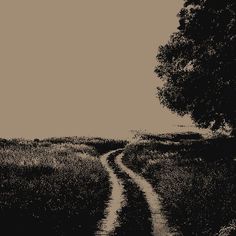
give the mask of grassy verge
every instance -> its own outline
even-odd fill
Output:
[[[119,152],[113,153],[109,156],[108,161],[110,165],[113,169],[118,177],[123,181],[125,192],[125,196],[127,203],[122,209],[120,213],[119,218],[120,225],[116,229],[114,235],[144,235],[146,236],[151,235],[152,226],[151,223],[151,215],[149,210],[148,205],[143,194],[140,190],[127,174],[121,171],[114,161],[114,158],[121,152],[117,151]]]
[[[97,157],[101,150],[109,149],[111,145],[106,146],[98,152],[94,145],[88,145],[81,140],[77,143],[69,142],[55,142],[48,140],[36,140],[32,141],[22,140],[10,140],[0,139],[0,213],[1,231],[6,232],[8,236],[15,235],[93,235],[97,228],[97,223],[103,216],[105,207],[105,203],[108,199],[110,191],[108,176]],[[90,143],[96,143],[96,140],[90,139]],[[104,140],[103,144],[107,144]]]
[[[232,225],[235,226],[236,210],[236,161],[234,160],[236,155],[236,143],[234,138],[223,138],[208,140],[201,139],[191,140],[185,139],[174,141],[172,140],[161,142],[159,137],[156,139],[153,137],[147,140],[141,140],[126,147],[124,160],[125,164],[135,171],[141,174],[151,182],[162,198],[163,206],[170,225],[177,229],[181,233],[186,236],[195,235],[204,235],[208,236],[215,235],[230,235],[236,234],[223,234],[222,232],[233,230]]]

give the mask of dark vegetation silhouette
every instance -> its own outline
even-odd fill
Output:
[[[140,134],[140,137],[136,137],[136,141],[127,145],[124,151],[124,164],[150,181],[157,192],[160,195],[164,213],[166,216],[170,227],[176,229],[179,235],[190,236],[231,236],[236,235],[236,152],[235,137],[228,136],[205,138],[200,138],[197,134],[191,133],[179,133],[175,134],[156,135],[152,134]]]
[[[36,139],[32,140],[16,139],[4,139],[0,138],[0,217],[1,233],[8,236],[19,235],[56,235],[93,235],[97,228],[97,224],[103,216],[106,202],[110,194],[110,189],[108,175],[102,166],[98,158],[100,154],[113,149],[124,147],[127,141],[97,138],[75,137],[61,137],[63,138]]]
[[[167,44],[159,47],[157,56],[158,64],[155,70],[159,78],[163,81],[163,85],[158,88],[158,95],[162,104],[181,116],[189,114],[198,127],[205,128],[209,128],[214,131],[229,128],[234,136],[236,133],[236,108],[235,104],[236,98],[236,0],[222,0],[218,1],[212,0],[184,0],[184,6],[178,14],[179,20],[179,24],[178,31],[172,34]]]

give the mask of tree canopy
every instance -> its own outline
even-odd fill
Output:
[[[235,130],[236,126],[236,59],[236,0],[222,0],[218,1],[212,0],[185,0],[184,5],[178,15],[179,19],[179,24],[178,31],[172,34],[166,45],[160,46],[157,56],[158,64],[155,71],[160,79],[164,82],[162,86],[158,88],[158,95],[162,104],[180,115],[189,114],[198,127],[209,128],[216,130],[227,126]]]

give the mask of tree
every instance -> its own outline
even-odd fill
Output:
[[[231,128],[234,134],[236,129],[236,36],[236,0],[184,0],[184,5],[178,15],[179,19],[179,23],[178,32],[173,33],[166,45],[160,46],[157,56],[158,65],[155,70],[159,78],[163,81],[163,85],[158,88],[158,95],[162,104],[182,116],[189,114],[198,127],[216,130],[227,127]]]

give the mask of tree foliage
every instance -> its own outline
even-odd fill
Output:
[[[235,130],[236,126],[236,77],[236,0],[184,0],[184,6],[178,14],[179,20],[179,24],[178,31],[172,34],[167,44],[160,47],[157,56],[158,64],[155,71],[160,79],[164,82],[163,86],[158,88],[158,95],[162,104],[180,115],[189,114],[195,123],[200,127],[215,130],[228,126]]]

